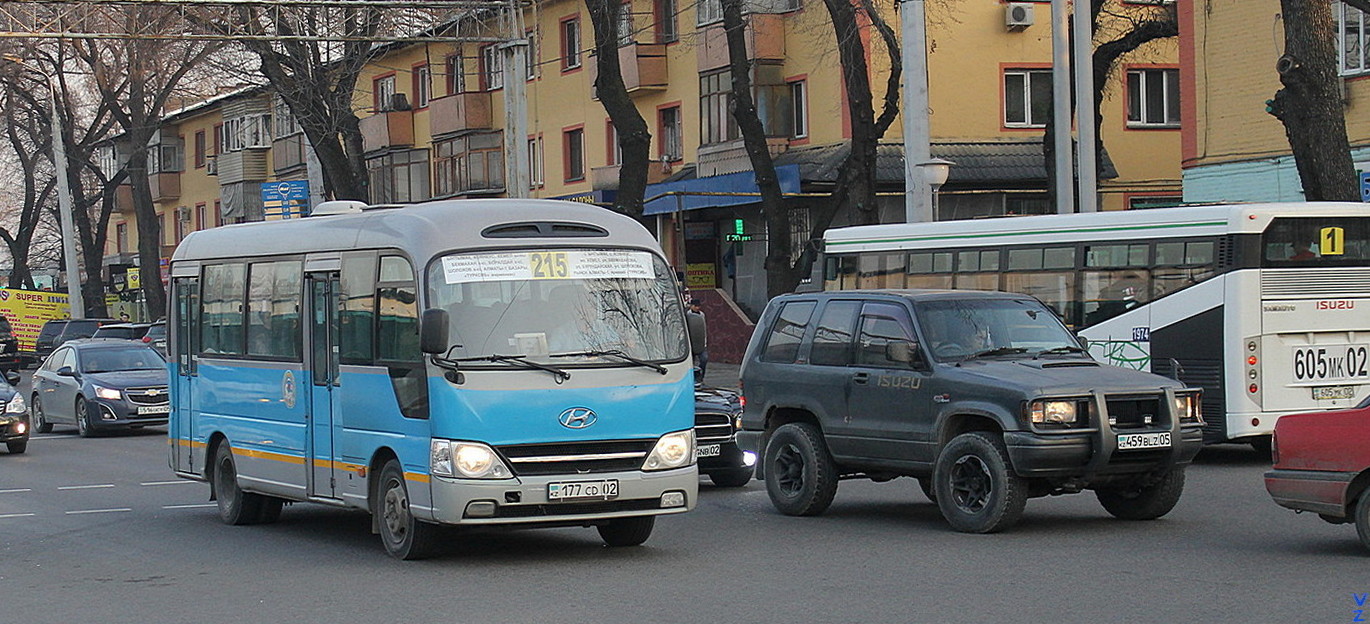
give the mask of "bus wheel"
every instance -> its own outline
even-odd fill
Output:
[[[244,492],[238,485],[236,467],[230,445],[226,442],[218,445],[214,461],[213,492],[222,522],[231,525],[243,525],[274,521],[276,519],[263,511],[264,506],[271,507],[270,499],[275,501],[275,516],[279,517],[281,500],[257,494]]]
[[[625,547],[641,545],[648,539],[653,529],[655,516],[641,516],[610,520],[605,524],[596,526],[601,538],[608,547]]]
[[[1158,480],[1143,486],[1136,485],[1096,490],[1096,496],[1104,508],[1115,517],[1125,520],[1152,520],[1163,516],[1172,510],[1179,501],[1184,487],[1185,475],[1183,468],[1173,468]]]
[[[426,558],[432,555],[437,543],[438,527],[418,520],[412,514],[403,471],[398,461],[390,460],[382,469],[373,512],[377,517],[383,543],[389,555],[402,560],[412,560]]]

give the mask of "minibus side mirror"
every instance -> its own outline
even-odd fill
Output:
[[[446,310],[438,308],[433,308],[422,311],[420,323],[420,347],[424,353],[439,355],[445,354],[449,348],[448,342],[449,336],[449,314]]]

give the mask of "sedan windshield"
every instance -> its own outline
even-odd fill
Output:
[[[165,360],[155,350],[142,346],[133,348],[105,349],[95,349],[85,350],[80,353],[80,365],[82,373],[98,373],[118,371],[145,370],[157,370],[165,367]]]
[[[683,360],[687,353],[682,309],[672,276],[661,259],[647,252],[620,250],[565,250],[561,249],[451,255],[441,258],[429,272],[430,305],[449,311],[452,359],[483,358],[494,355],[523,356],[528,360],[563,367],[581,364],[631,365],[631,361],[668,362]],[[467,363],[463,366],[508,366],[494,361],[488,364]]]
[[[916,304],[918,317],[935,358],[941,361],[959,361],[979,357],[1063,355],[1078,355],[1082,353],[1077,341],[1052,311],[1033,299],[977,299],[921,301]]]

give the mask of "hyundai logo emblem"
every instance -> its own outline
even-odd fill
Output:
[[[559,416],[558,420],[562,426],[573,429],[581,429],[586,428],[594,424],[597,420],[597,415],[593,410],[583,407],[575,407],[564,410]]]

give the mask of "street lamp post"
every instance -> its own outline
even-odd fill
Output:
[[[939,190],[949,177],[950,169],[955,163],[951,161],[939,158],[931,158],[917,163],[917,167],[921,170],[922,176],[930,190],[931,202],[931,220],[936,221],[940,219],[939,208]]]
[[[52,155],[56,172],[60,225],[70,313],[73,319],[85,318],[85,313],[76,248],[72,197],[70,193],[69,178],[62,123],[58,105],[59,93],[52,75],[39,69],[20,59],[6,55],[4,59],[43,77],[50,92],[50,111],[52,135]]]

